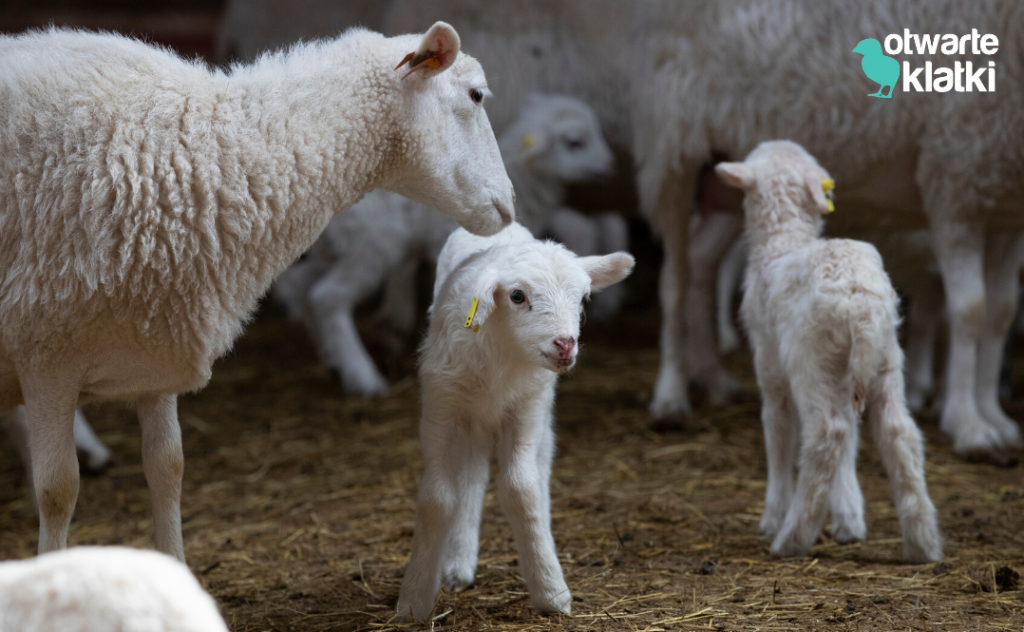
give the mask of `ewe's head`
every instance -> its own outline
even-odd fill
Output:
[[[573,367],[577,356],[581,317],[589,294],[624,280],[633,269],[635,259],[624,251],[602,256],[578,257],[563,246],[549,241],[538,241],[532,240],[501,247],[497,255],[473,282],[472,294],[479,300],[473,325],[480,326],[483,335],[496,336],[524,361],[558,373]],[[514,226],[506,230],[514,230],[522,227]]]
[[[791,141],[767,141],[755,148],[742,163],[719,163],[716,167],[717,174],[728,184],[745,192],[744,207],[749,221],[752,213],[777,213],[783,208],[797,208],[806,212],[805,217],[815,221],[832,210],[824,182],[832,182],[829,175],[803,147]]]
[[[489,92],[483,70],[476,60],[460,51],[460,38],[451,26],[438,21],[424,36],[407,35],[387,40],[394,51],[395,77],[402,94],[402,108],[399,117],[403,142],[399,148],[402,167],[397,177],[386,183],[386,188],[446,213],[473,234],[492,235],[514,220],[514,195],[483,105]]]
[[[559,95],[531,94],[517,119],[500,140],[501,153],[507,164],[525,163],[537,172],[568,182],[578,181],[615,175],[614,157],[603,136],[595,113],[587,104],[575,98]]]

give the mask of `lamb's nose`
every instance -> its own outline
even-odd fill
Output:
[[[568,358],[576,344],[576,339],[573,337],[562,337],[554,339],[553,344],[559,349],[559,355],[564,358]]]

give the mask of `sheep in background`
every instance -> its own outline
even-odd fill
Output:
[[[999,259],[985,243],[992,234],[1022,233],[1024,127],[1018,123],[1024,97],[1019,91],[999,89],[999,93],[906,93],[884,101],[865,96],[875,85],[865,78],[853,49],[858,41],[891,33],[958,33],[965,25],[999,35],[999,85],[1012,86],[1024,80],[1024,5],[1013,0],[851,3],[844,0],[729,0],[703,3],[554,0],[543,1],[396,0],[384,22],[389,31],[407,31],[440,14],[451,20],[496,82],[503,110],[490,111],[499,130],[527,91],[560,91],[593,104],[611,144],[631,147],[641,208],[663,241],[665,252],[659,295],[662,303],[662,358],[651,409],[656,418],[688,414],[685,310],[688,269],[688,227],[699,170],[717,151],[729,156],[745,156],[759,141],[786,136],[802,143],[844,181],[844,203],[863,211],[840,222],[849,226],[917,228],[932,227],[953,331],[942,427],[953,436],[957,453],[994,456],[1021,443],[1019,430],[994,401],[981,404],[974,377],[992,369],[981,367],[995,355],[982,352],[1004,338],[1017,291],[1006,280],[1015,274],[1019,262]],[[945,58],[915,54],[916,63],[948,64]],[[964,56],[960,60],[986,64],[989,57]]]
[[[397,607],[399,620],[427,621],[442,583],[449,590],[461,590],[473,582],[477,561],[480,522],[491,454],[496,451],[498,463],[497,494],[511,525],[519,554],[519,565],[534,608],[546,612],[570,613],[571,599],[551,536],[550,475],[554,450],[553,407],[557,377],[574,366],[585,296],[623,280],[632,270],[635,260],[625,253],[579,258],[557,243],[535,240],[526,228],[514,224],[492,238],[479,238],[460,230],[453,233],[440,254],[428,335],[421,348],[420,376],[422,396],[420,435],[426,470],[421,482],[411,557],[402,584]]]
[[[388,188],[440,209],[474,232],[491,235],[513,220],[513,193],[482,103],[488,88],[480,64],[461,52],[458,33],[441,21],[424,34],[391,38],[355,29],[334,40],[296,46],[225,74],[127,37],[54,29],[0,37],[0,241],[0,410],[24,403],[29,423],[34,485],[40,500],[40,553],[63,548],[79,488],[72,430],[78,400],[136,400],[142,431],[143,466],[152,495],[157,548],[183,560],[180,501],[183,460],[175,394],[199,389],[209,381],[213,361],[227,351],[273,279],[312,244],[332,216],[375,188]]]
[[[80,468],[84,472],[95,474],[101,473],[112,464],[112,453],[96,436],[82,412],[76,408],[73,425],[74,441]],[[33,503],[38,512],[38,505],[33,483],[31,457],[29,446],[29,427],[23,406],[19,406],[11,411],[0,416],[0,427],[15,445],[27,470],[28,481]]]
[[[33,559],[0,563],[0,632],[228,632],[216,603],[201,587],[187,567],[175,559],[159,553],[120,547],[76,547],[70,550],[49,553]]]
[[[376,191],[333,219],[306,257],[289,268],[274,283],[274,293],[292,318],[303,321],[317,345],[326,364],[337,371],[346,390],[367,395],[380,394],[388,386],[360,339],[353,315],[358,304],[376,292],[389,277],[382,314],[398,329],[407,333],[415,321],[415,276],[418,262],[424,259],[433,265],[456,224],[436,211],[392,193]],[[609,214],[594,219],[561,207],[567,183],[608,176],[614,169],[614,159],[602,136],[592,109],[577,99],[555,95],[531,95],[517,119],[498,141],[503,160],[516,192],[517,220],[538,237],[551,233],[580,255],[602,254],[628,248],[628,230],[622,217]],[[619,303],[599,303],[606,313],[616,310]]]
[[[903,354],[897,341],[898,301],[876,248],[862,241],[820,238],[823,214],[831,211],[823,189],[830,176],[802,147],[786,140],[762,143],[741,163],[721,163],[715,168],[727,183],[744,191],[745,226],[750,248],[741,315],[754,351],[754,363],[763,402],[762,409],[768,464],[768,483],[761,531],[775,537],[770,551],[786,556],[806,556],[818,536],[830,508],[835,540],[846,542],[865,538],[864,501],[856,476],[859,422],[865,408],[892,487],[903,538],[905,560],[920,563],[941,559],[942,545],[934,507],[925,488],[923,438],[907,410],[904,397]],[[794,451],[799,448],[798,484],[793,490]]]

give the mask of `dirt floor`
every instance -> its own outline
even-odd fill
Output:
[[[946,540],[946,560],[923,566],[901,564],[898,523],[876,448],[867,440],[858,466],[867,503],[868,541],[841,547],[824,534],[809,558],[782,560],[768,553],[769,540],[757,534],[766,476],[757,391],[746,354],[728,359],[744,387],[738,403],[715,412],[699,405],[689,431],[660,435],[649,430],[647,408],[657,365],[657,313],[649,301],[635,302],[614,325],[586,324],[579,367],[562,381],[557,407],[558,451],[552,481],[554,535],[573,598],[573,616],[540,616],[528,608],[510,531],[491,492],[487,497],[477,581],[466,593],[441,595],[431,627],[436,630],[539,629],[566,630],[1024,630],[1024,603],[1016,571],[1024,570],[1024,486],[1020,466],[1003,468],[960,461],[930,415],[919,418],[928,440],[927,476]],[[388,630],[411,542],[416,488],[421,466],[417,437],[418,391],[408,359],[389,368],[398,381],[389,395],[375,400],[343,395],[332,374],[321,367],[303,331],[266,304],[230,356],[217,363],[211,384],[201,393],[179,399],[187,465],[182,506],[188,563],[221,605],[230,628],[239,631]],[[132,410],[106,405],[86,410],[101,437],[114,450],[118,464],[103,476],[84,479],[69,544],[153,545],[149,498],[141,468],[139,428]],[[6,442],[0,445],[0,559],[29,557],[35,553],[37,525],[18,456]],[[1024,396],[1008,407],[1009,414],[1024,420]],[[1024,353],[1016,354],[1017,376],[1024,376]]]

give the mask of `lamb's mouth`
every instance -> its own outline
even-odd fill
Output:
[[[549,365],[553,366],[556,372],[562,372],[572,368],[575,362],[575,357],[569,358],[561,358],[554,356],[542,351],[541,354],[545,359]]]

